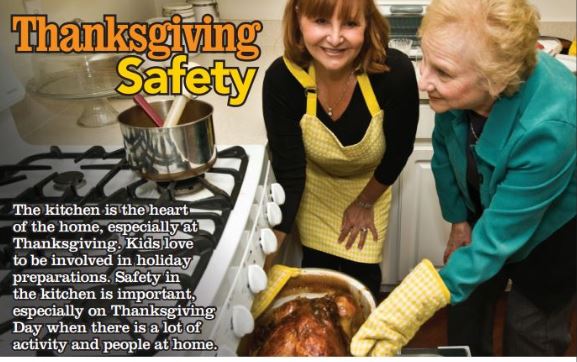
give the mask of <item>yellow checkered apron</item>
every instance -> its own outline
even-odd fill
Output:
[[[387,230],[391,196],[391,187],[374,204],[375,225],[378,232],[378,241],[374,242],[370,233],[362,251],[355,246],[347,250],[344,243],[338,244],[338,238],[345,209],[354,201],[372,177],[384,154],[386,146],[383,131],[384,112],[380,109],[367,74],[361,74],[356,77],[368,108],[372,116],[370,124],[362,140],[356,144],[343,146],[337,138],[316,116],[317,99],[314,68],[312,64],[307,72],[284,58],[285,63],[293,75],[305,88],[307,95],[307,111],[300,121],[302,131],[307,163],[306,170],[306,183],[296,220],[302,244],[307,247],[340,257],[363,263],[379,263],[383,257],[383,247]]]

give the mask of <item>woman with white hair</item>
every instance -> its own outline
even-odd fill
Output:
[[[576,78],[564,66],[549,56],[536,50],[538,31],[538,13],[526,0],[432,0],[421,26],[423,56],[419,88],[429,94],[430,105],[436,113],[432,166],[443,216],[452,226],[445,254],[446,265],[438,272],[427,259],[420,263],[373,313],[353,339],[351,349],[354,355],[393,355],[410,340],[422,324],[439,309],[450,303],[449,322],[449,344],[471,344],[473,355],[492,354],[492,322],[495,303],[509,278],[513,283],[509,294],[504,339],[504,355],[563,355],[570,342],[569,321],[576,290],[576,216],[577,210],[576,155]]]

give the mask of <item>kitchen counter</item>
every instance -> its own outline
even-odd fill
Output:
[[[118,123],[102,127],[88,128],[79,126],[76,122],[82,112],[83,106],[82,101],[71,101],[53,100],[28,94],[25,99],[11,109],[20,135],[28,143],[38,145],[84,145],[89,144],[122,145],[122,139]],[[266,47],[257,61],[249,63],[242,63],[230,56],[218,57],[225,60],[227,66],[252,67],[259,67],[252,89],[244,105],[237,107],[226,106],[227,98],[212,92],[198,98],[213,105],[214,109],[213,119],[217,144],[266,144],[266,133],[262,116],[261,96],[264,73],[269,64],[277,57],[281,55],[281,50],[277,47]],[[109,100],[114,109],[120,112],[134,105],[130,97],[114,97]],[[204,55],[199,55],[193,59],[201,65],[206,66],[211,64],[214,58]],[[427,95],[421,91],[421,99],[426,103]],[[151,98],[158,100],[166,98],[166,96],[156,96]]]
[[[251,62],[243,62],[236,59],[233,54],[200,54],[192,59],[204,67],[212,66],[213,60],[224,60],[227,67],[258,67],[258,71],[246,102],[241,107],[231,107],[227,105],[227,97],[218,95],[213,91],[197,99],[210,103],[214,108],[213,120],[217,144],[266,144],[266,133],[262,113],[261,100],[262,86],[265,70],[273,60],[282,54],[281,25],[280,21],[263,21],[263,31],[256,40],[261,50],[260,58]],[[76,122],[82,112],[83,106],[81,101],[73,101],[53,100],[28,94],[23,101],[11,108],[19,134],[28,143],[38,145],[85,145],[89,144],[122,145],[122,137],[118,124],[94,128],[80,127]],[[109,99],[112,107],[120,112],[134,105],[130,97],[114,97]],[[159,100],[166,97],[151,97]]]
[[[214,109],[213,119],[217,144],[263,144],[267,142],[262,110],[261,92],[265,71],[272,61],[282,54],[282,25],[280,21],[263,21],[263,29],[256,41],[262,50],[260,58],[251,62],[241,62],[234,58],[233,54],[201,54],[192,59],[203,66],[211,66],[214,59],[221,59],[225,61],[226,66],[244,68],[248,66],[259,68],[246,103],[239,107],[231,107],[227,105],[227,98],[212,91],[198,98],[213,105]],[[19,134],[28,143],[38,145],[85,145],[89,144],[122,145],[122,137],[118,124],[95,128],[80,127],[76,122],[82,112],[83,104],[79,101],[52,100],[28,94],[25,99],[11,109],[14,116]],[[109,99],[112,107],[120,112],[134,105],[130,97],[114,97]],[[426,103],[427,95],[421,92],[422,103]],[[160,100],[165,97],[153,97]]]
[[[54,144],[67,145],[102,144],[119,145],[123,143],[118,123],[102,127],[88,128],[77,125],[76,121],[82,112],[83,106],[82,101],[71,101],[53,100],[28,94],[24,100],[12,108],[12,112],[16,121],[18,131],[24,140],[32,144]],[[216,143],[221,144],[266,144],[266,134],[262,117],[261,104],[261,95],[264,72],[267,66],[277,57],[281,54],[279,49],[272,47],[262,48],[262,55],[257,61],[246,63],[236,60],[233,55],[224,54],[214,57],[202,54],[192,59],[204,67],[212,64],[213,59],[223,59],[227,66],[243,68],[249,66],[259,68],[255,80],[245,104],[239,107],[233,107],[227,106],[227,97],[219,95],[212,91],[198,99],[210,103],[214,108],[213,118],[215,129]],[[120,112],[134,105],[130,97],[114,97],[109,99],[114,109]],[[154,96],[147,99],[161,100],[167,96]]]

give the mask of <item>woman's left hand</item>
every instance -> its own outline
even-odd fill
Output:
[[[443,258],[443,262],[446,264],[451,254],[457,249],[463,246],[471,244],[471,234],[472,230],[470,224],[466,221],[464,222],[456,223],[452,224],[448,242],[445,250]]]
[[[378,241],[378,234],[374,222],[374,212],[372,207],[368,208],[361,206],[354,202],[348,206],[343,215],[341,230],[338,241],[340,244],[348,237],[346,245],[345,244],[346,249],[350,249],[359,235],[360,238],[358,248],[363,249],[368,233],[370,230],[374,241]]]

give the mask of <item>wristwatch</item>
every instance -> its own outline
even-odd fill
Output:
[[[372,203],[365,202],[359,199],[358,198],[355,202],[357,206],[362,207],[360,208],[368,209],[372,208],[374,204]]]

